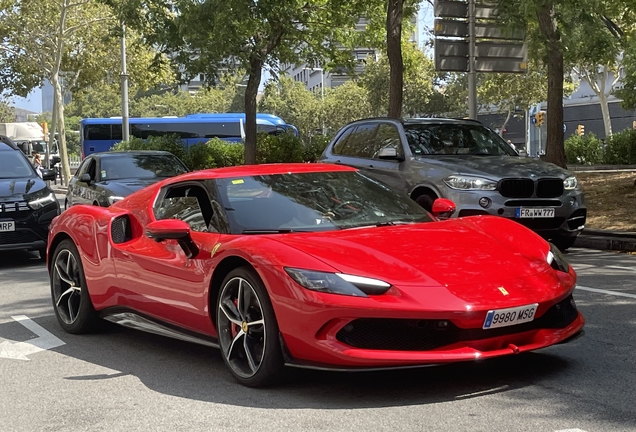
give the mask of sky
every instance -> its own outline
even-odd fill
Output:
[[[30,93],[26,98],[16,97],[10,98],[16,107],[39,113],[42,111],[42,94],[41,89],[38,88]],[[424,33],[425,27],[430,27],[432,23],[432,7],[426,2],[421,2],[418,19],[420,26],[420,43],[423,43],[425,38]]]

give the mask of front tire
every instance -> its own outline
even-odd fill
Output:
[[[284,362],[279,337],[279,331],[275,315],[266,288],[257,273],[251,267],[240,267],[230,272],[223,281],[217,303],[217,327],[221,352],[225,363],[233,376],[239,383],[251,387],[261,387],[275,383],[282,377]]]
[[[422,194],[415,199],[415,202],[425,209],[427,211],[430,213],[432,210],[433,202],[435,201],[436,197],[434,197],[428,194]]]
[[[69,333],[76,334],[88,333],[95,328],[99,320],[92,303],[87,288],[83,267],[79,253],[73,241],[68,239],[61,242],[56,248],[51,261],[51,292],[54,310],[57,319],[62,328]]]

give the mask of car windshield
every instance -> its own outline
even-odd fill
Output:
[[[517,152],[497,134],[489,128],[479,125],[453,123],[443,124],[423,124],[405,124],[404,128],[410,149],[414,156],[435,155],[468,155],[491,156],[519,156]]]
[[[129,155],[123,154],[121,155],[110,155],[101,158],[100,167],[100,173],[102,181],[107,180],[134,179],[151,179],[175,176],[187,172],[187,170],[179,160],[174,156],[169,154],[137,154]]]
[[[20,151],[3,151],[0,155],[0,179],[10,179],[23,178],[36,177],[35,171],[28,161]]]
[[[392,191],[387,187],[357,172],[315,172],[230,178],[217,180],[219,192],[234,232],[239,233],[269,233],[303,231],[318,231],[353,228],[367,226],[395,225],[409,223],[433,221],[431,216],[406,195]]]

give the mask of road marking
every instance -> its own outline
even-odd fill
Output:
[[[585,432],[587,431],[577,428],[572,428],[570,429],[558,430],[554,432]]]
[[[615,291],[606,290],[586,287],[582,286],[577,286],[576,289],[592,292],[605,294],[624,297],[632,298],[636,299],[636,294],[633,294]]]
[[[636,271],[636,268],[631,267],[615,266],[607,266],[608,268],[619,269],[625,270]]]
[[[26,356],[42,351],[51,349],[66,344],[64,342],[34,322],[24,315],[20,315],[11,317],[39,337],[25,342],[17,342],[5,341],[0,344],[0,358],[4,358],[29,361],[30,359]]]

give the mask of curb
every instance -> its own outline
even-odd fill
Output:
[[[636,232],[621,232],[604,230],[586,229],[576,238],[573,246],[576,247],[603,250],[609,250],[629,252],[636,252]]]

